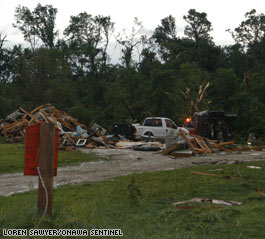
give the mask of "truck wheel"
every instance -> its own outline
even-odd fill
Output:
[[[143,135],[146,135],[150,137],[154,135],[153,134],[152,132],[147,132]]]

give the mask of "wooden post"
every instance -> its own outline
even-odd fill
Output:
[[[54,154],[55,146],[54,148],[55,140],[55,128],[53,124],[51,123],[41,123],[40,130],[40,136],[39,159],[39,168],[41,175],[44,180],[48,195],[48,204],[46,214],[52,217],[53,188],[54,165]],[[38,210],[41,214],[45,211],[46,205],[46,194],[45,190],[42,185],[40,177],[39,176],[38,189]]]

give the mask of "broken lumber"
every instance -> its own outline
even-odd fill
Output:
[[[203,138],[196,136],[194,136],[195,140],[197,143],[205,153],[211,153],[211,150],[210,149],[205,142]]]
[[[247,181],[249,180],[243,180],[245,179],[238,178],[231,176],[226,176],[214,174],[207,173],[195,171],[191,171],[191,174],[196,175],[210,176],[223,178],[231,180]]]
[[[76,130],[76,126],[81,125],[78,120],[65,113],[64,111],[60,111],[50,104],[45,104],[37,107],[29,112],[21,107],[12,113],[8,115],[5,119],[0,120],[1,123],[0,128],[0,135],[4,136],[5,140],[9,142],[23,142],[24,135],[23,130],[27,127],[41,121],[49,122],[53,124],[57,128],[60,130],[60,143],[64,143],[68,146],[72,146],[76,144],[76,142],[81,136],[74,136]],[[100,136],[100,134],[96,133],[96,136]],[[84,125],[83,128],[87,128]]]
[[[162,151],[162,153],[163,155],[167,155],[176,150],[182,149],[185,148],[185,143],[176,143],[172,145],[166,149]]]
[[[228,206],[239,206],[243,204],[242,202],[224,200],[220,200],[207,198],[191,198],[193,199],[177,202],[173,203],[174,206],[190,203],[195,203],[193,202],[200,203],[207,203],[218,204]]]
[[[179,131],[180,136],[182,136],[187,144],[188,144],[189,147],[194,154],[197,154],[195,147],[194,147],[189,139],[185,133],[181,128]]]
[[[261,196],[265,197],[265,193],[260,189],[257,189],[257,191]]]
[[[227,145],[234,144],[234,140],[230,141],[223,142],[217,143],[216,144],[216,145],[221,146]]]
[[[182,158],[191,157],[192,153],[190,152],[180,152],[174,151],[176,152],[172,152],[171,155],[175,158]]]

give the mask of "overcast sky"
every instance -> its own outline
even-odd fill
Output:
[[[170,15],[175,16],[178,29],[178,35],[182,36],[185,23],[182,16],[187,14],[188,10],[193,8],[200,12],[206,12],[208,16],[208,20],[212,22],[213,30],[212,35],[216,44],[220,45],[233,43],[231,36],[225,30],[229,28],[233,29],[238,26],[241,21],[244,20],[244,14],[252,9],[256,9],[258,14],[265,13],[265,0],[221,0],[217,1],[211,0],[184,0],[180,1],[174,0],[134,0],[132,1],[120,0],[36,0],[0,0],[0,32],[8,37],[9,43],[19,43],[23,42],[23,37],[19,31],[11,26],[15,22],[14,15],[15,8],[19,5],[26,6],[32,11],[39,2],[43,5],[50,4],[58,10],[56,25],[61,35],[68,23],[71,15],[76,15],[84,11],[94,16],[97,15],[111,16],[111,20],[115,22],[116,33],[125,28],[130,31],[134,17],[136,17],[142,22],[145,29],[150,30],[154,30],[156,26],[160,24],[160,20]]]

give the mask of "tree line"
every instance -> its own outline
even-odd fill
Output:
[[[115,25],[110,16],[93,16],[85,12],[70,17],[69,25],[64,29],[63,37],[59,38],[55,23],[57,11],[52,5],[44,5],[38,4],[33,11],[24,6],[18,6],[15,10],[15,22],[13,26],[21,31],[25,41],[29,43],[29,48],[18,45],[8,48],[4,45],[9,36],[0,35],[0,118],[4,118],[10,113],[20,107],[30,110],[39,105],[46,103],[50,103],[74,116],[82,122],[87,124],[94,120],[109,129],[113,123],[124,122],[139,122],[148,116],[163,116],[171,118],[181,125],[186,117],[192,115],[195,110],[222,110],[228,113],[234,113],[238,115],[236,123],[238,137],[245,137],[250,132],[264,134],[265,122],[265,14],[257,13],[254,9],[246,13],[242,22],[234,29],[228,29],[234,40],[234,44],[223,46],[219,46],[215,44],[211,35],[213,28],[205,13],[190,9],[183,18],[186,22],[184,37],[178,37],[176,19],[170,15],[162,19],[150,37],[141,33],[143,25],[136,17],[131,32],[115,33]],[[113,37],[121,49],[121,55],[120,62],[114,64],[107,50]]]

